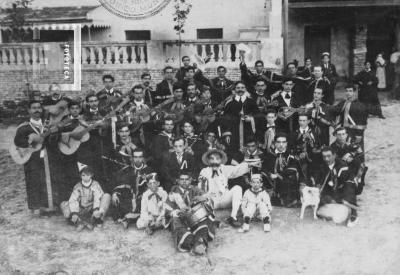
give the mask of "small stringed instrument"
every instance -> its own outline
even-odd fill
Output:
[[[305,112],[311,108],[304,107],[300,107],[296,108],[292,107],[281,107],[278,111],[278,117],[280,117],[286,119],[290,117],[295,113],[298,113]]]

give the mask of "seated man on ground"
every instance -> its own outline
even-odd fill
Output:
[[[175,245],[179,251],[183,252],[190,251],[194,254],[199,255],[205,254],[208,246],[208,242],[214,239],[215,232],[214,215],[212,207],[208,203],[207,197],[201,189],[192,185],[192,177],[190,173],[183,170],[180,174],[178,180],[178,184],[173,187],[169,195],[167,202],[167,213],[170,212],[171,220],[171,229],[174,237]]]
[[[228,219],[228,223],[232,226],[237,228],[241,226],[240,222],[238,222],[237,217],[238,211],[240,207],[242,198],[242,188],[239,186],[234,186],[230,189],[228,189],[228,180],[230,179],[239,177],[249,172],[251,167],[259,165],[256,161],[251,163],[243,162],[236,166],[229,165],[225,165],[227,158],[226,154],[221,150],[213,149],[204,153],[202,158],[203,162],[207,167],[202,169],[199,176],[199,187],[208,194],[211,199],[214,209],[219,209],[232,208],[231,215]]]
[[[312,179],[321,190],[321,205],[336,203],[345,205],[351,209],[350,217],[347,223],[347,227],[354,227],[357,222],[357,203],[356,192],[359,181],[350,171],[345,162],[340,159],[338,159],[334,151],[329,147],[324,147],[322,150],[322,155],[324,163],[322,164],[320,169],[316,175]]]

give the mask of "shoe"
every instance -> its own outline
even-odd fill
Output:
[[[146,234],[150,236],[154,234],[154,229],[150,226],[148,226],[145,230]]]
[[[240,229],[237,231],[240,233],[245,233],[249,231],[249,224],[245,223],[244,223]]]
[[[381,115],[377,117],[381,119],[386,119],[386,117],[382,115]]]
[[[203,241],[202,239],[199,239],[195,244],[192,249],[192,251],[191,249],[192,254],[197,255],[202,255],[206,254],[206,246]]]
[[[271,227],[270,223],[265,223],[263,227],[264,232],[270,232],[271,231]]]
[[[124,230],[127,230],[129,226],[129,224],[127,220],[123,220],[122,222],[121,220],[122,227],[123,225]]]
[[[356,216],[351,216],[347,223],[347,227],[352,228],[356,226],[358,222],[358,217]]]
[[[214,220],[213,223],[216,228],[220,228],[221,221],[217,220]]]
[[[99,222],[95,224],[95,227],[100,229],[103,228],[103,224],[104,226],[103,222]]]
[[[87,223],[86,226],[87,229],[91,231],[95,228],[94,227],[92,223]]]
[[[232,217],[230,217],[227,219],[228,225],[229,223],[232,227],[237,228],[241,227],[241,226],[240,222],[236,219]]]
[[[76,227],[76,231],[79,232],[80,232],[85,228],[84,224],[80,223],[78,223]]]

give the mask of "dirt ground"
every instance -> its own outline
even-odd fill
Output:
[[[76,233],[73,228],[67,225],[62,217],[36,218],[30,217],[26,210],[26,197],[22,167],[15,165],[4,149],[0,154],[0,274],[182,274],[372,274],[400,274],[400,141],[400,103],[385,101],[384,113],[388,119],[382,120],[375,118],[370,119],[366,137],[366,149],[371,148],[377,144],[395,144],[390,148],[378,149],[367,154],[366,158],[369,169],[367,177],[367,185],[359,199],[359,223],[354,229],[325,222],[312,220],[311,210],[306,211],[305,221],[298,220],[299,209],[274,208],[272,218],[272,233],[263,233],[261,224],[253,224],[249,233],[240,234],[224,224],[217,232],[216,240],[210,244],[208,256],[194,257],[184,253],[179,253],[174,249],[170,232],[164,231],[149,237],[143,232],[132,228],[126,231],[109,220],[101,231]],[[216,213],[222,218],[228,215],[227,211]],[[0,138],[8,136],[2,128]],[[7,148],[4,140],[0,140],[3,149]]]

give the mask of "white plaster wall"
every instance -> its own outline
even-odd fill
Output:
[[[187,20],[184,28],[185,32],[182,36],[183,39],[197,39],[196,29],[203,28],[223,28],[223,39],[239,39],[239,29],[257,27],[266,27],[268,24],[269,9],[264,8],[265,2],[270,2],[270,0],[188,0],[193,6]],[[152,40],[175,40],[177,36],[173,28],[174,24],[173,18],[174,8],[174,1],[171,1],[164,9],[154,16],[138,20],[131,20],[119,17],[111,13],[101,6],[88,14],[91,19],[111,23],[111,28],[107,36],[107,40],[121,41],[125,40],[125,30],[151,30],[151,36]],[[105,38],[100,36],[99,38]]]

